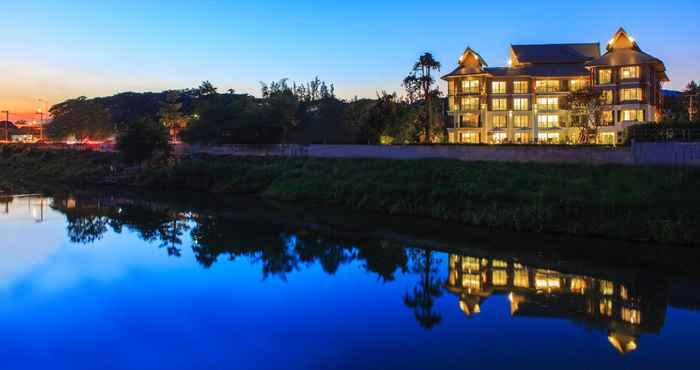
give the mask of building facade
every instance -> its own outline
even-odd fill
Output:
[[[574,91],[591,88],[600,94],[604,104],[598,105],[595,123],[595,142],[602,144],[614,144],[622,142],[625,128],[638,122],[659,122],[663,116],[662,83],[669,81],[662,61],[642,51],[635,40],[621,28],[608,43],[605,53],[601,55],[599,43],[575,44],[511,45],[509,66],[491,68],[477,52],[468,47],[459,59],[459,67],[442,78],[448,82],[448,135],[450,143],[484,144],[523,143],[575,144],[583,141],[583,129],[590,126],[588,113],[571,109],[571,96]]]

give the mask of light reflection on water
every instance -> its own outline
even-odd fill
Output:
[[[200,211],[137,199],[110,197],[53,197],[26,196],[0,198],[0,233],[3,237],[0,264],[0,356],[9,368],[277,368],[456,368],[484,366],[490,368],[635,368],[684,367],[693,357],[700,325],[698,283],[692,279],[677,279],[652,271],[612,272],[592,265],[589,273],[558,271],[556,266],[524,264],[519,258],[454,252],[448,245],[433,251],[387,239],[337,233],[329,229],[303,227],[251,217]]]

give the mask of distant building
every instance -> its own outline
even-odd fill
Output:
[[[662,61],[642,51],[636,41],[621,28],[608,43],[605,54],[601,55],[599,43],[573,44],[511,45],[509,66],[490,68],[482,57],[469,47],[459,59],[459,67],[442,78],[448,82],[448,134],[450,143],[577,143],[588,117],[573,115],[569,106],[569,97],[572,91],[590,87],[602,93],[606,103],[601,110],[597,142],[607,144],[621,143],[624,129],[635,122],[660,122],[663,112],[662,83],[669,80]]]

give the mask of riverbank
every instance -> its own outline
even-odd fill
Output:
[[[644,167],[610,165],[600,166],[561,164],[462,162],[453,160],[423,160],[403,161],[372,159],[331,159],[192,156],[170,165],[153,165],[135,168],[123,168],[114,154],[87,152],[41,152],[28,149],[16,150],[5,148],[0,156],[0,169],[6,190],[20,184],[51,182],[70,185],[111,184],[144,188],[258,195],[271,199],[308,204],[320,204],[388,214],[418,216],[458,222],[469,225],[501,229],[683,244],[700,244],[700,198],[697,193],[700,182],[700,170],[691,168]]]

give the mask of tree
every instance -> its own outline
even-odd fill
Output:
[[[439,271],[437,267],[441,260],[433,257],[433,252],[426,250],[415,250],[410,252],[411,258],[413,263],[411,271],[420,275],[419,281],[411,293],[406,293],[404,297],[404,304],[413,310],[416,319],[425,329],[431,329],[442,321],[441,313],[434,311],[435,299],[442,296],[442,291],[443,281],[439,278],[435,276]]]
[[[432,130],[433,108],[435,97],[440,95],[439,90],[433,90],[433,86],[435,81],[432,75],[432,71],[439,71],[441,67],[441,63],[434,59],[431,53],[424,53],[414,65],[412,72],[405,78],[403,84],[410,98],[413,99],[417,96],[424,101],[425,105],[424,130],[425,137],[424,141],[429,143],[433,141]]]
[[[579,143],[584,144],[595,142],[598,136],[598,128],[602,124],[602,108],[606,103],[604,95],[600,92],[590,87],[588,87],[572,92],[569,98],[570,102],[570,107],[572,116],[579,117],[584,117],[584,122],[580,122],[581,128],[579,139]]]
[[[166,157],[170,155],[172,149],[169,140],[169,135],[166,127],[159,123],[152,120],[144,119],[129,125],[118,137],[117,144],[117,148],[122,155],[124,161],[130,164],[139,163],[152,158],[158,154]]]
[[[110,113],[106,106],[94,100],[89,100],[85,97],[79,97],[55,105],[50,109],[50,113],[53,118],[52,122],[47,126],[47,135],[52,138],[58,140],[63,140],[71,137],[78,141],[83,141],[89,139],[103,140],[112,136],[115,132],[115,126],[111,119]]]
[[[212,83],[208,81],[204,81],[197,89],[197,95],[201,97],[201,96],[205,96],[218,94],[218,88],[214,87]]]
[[[180,94],[176,91],[167,91],[165,101],[160,103],[160,110],[159,114],[161,123],[167,128],[172,139],[175,139],[180,131],[186,127],[188,120],[181,112],[183,105],[180,101]]]

